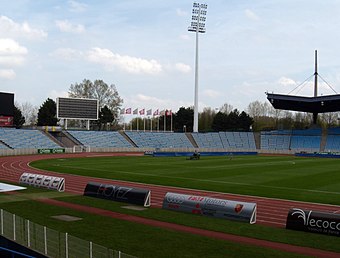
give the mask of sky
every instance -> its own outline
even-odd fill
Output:
[[[66,97],[71,84],[80,83],[85,79],[94,80],[99,79],[114,85],[124,102],[122,108],[171,109],[175,112],[181,107],[189,107],[194,105],[195,66],[195,34],[189,31],[193,1],[183,0],[113,0],[84,1],[64,0],[0,0],[0,92],[15,92],[15,103],[29,103],[38,107],[48,98]],[[318,49],[318,70],[320,77],[319,94],[326,95],[340,91],[340,0],[210,0],[202,3],[207,3],[206,33],[199,34],[198,85],[198,100],[200,113],[206,106],[216,110],[226,103],[241,111],[246,111],[249,104],[254,101],[267,102],[265,92],[309,96],[313,96],[313,80],[302,83],[314,73],[314,51]]]

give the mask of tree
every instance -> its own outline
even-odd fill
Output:
[[[99,128],[102,129],[102,126],[107,124],[111,124],[113,122],[114,118],[114,116],[111,110],[105,105],[103,108],[101,108],[99,115],[99,121],[98,119]]]
[[[23,116],[25,117],[25,125],[35,125],[37,121],[37,117],[38,109],[37,107],[32,105],[31,103],[27,102],[17,106],[19,106],[21,108]]]
[[[228,114],[233,110],[233,106],[227,103],[225,103],[220,109],[219,111],[223,113]]]
[[[245,112],[243,110],[239,116],[239,125],[240,129],[242,129],[244,131],[248,131],[250,130],[250,126],[254,123],[254,120]]]
[[[40,108],[38,112],[38,120],[37,125],[40,126],[56,126],[58,121],[58,120],[56,117],[56,104],[52,99],[48,98],[43,104]]]
[[[218,112],[215,116],[213,120],[212,127],[213,130],[218,132],[219,131],[225,131],[226,126],[227,114],[220,112]]]
[[[21,110],[15,105],[14,107],[14,111],[13,124],[16,128],[21,128],[25,122],[25,118],[22,114]]]
[[[193,108],[190,107],[188,108],[181,107],[177,112],[176,114],[173,114],[173,118],[174,128],[176,131],[183,131],[192,132],[193,128],[193,120],[194,112]],[[160,120],[164,121],[164,117],[163,120],[162,120],[162,116]]]
[[[69,97],[76,98],[83,98],[98,99],[99,107],[102,108],[106,105],[112,112],[116,121],[119,116],[120,110],[121,104],[122,106],[123,101],[120,97],[116,88],[113,84],[109,85],[102,80],[96,80],[93,82],[85,78],[82,83],[76,83],[71,85],[69,91]]]
[[[199,113],[199,131],[203,132],[207,132],[212,131],[212,125],[215,114],[216,116],[216,111],[213,109],[209,107],[205,107],[202,113]]]

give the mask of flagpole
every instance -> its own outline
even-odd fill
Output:
[[[171,133],[173,131],[172,128],[172,124],[173,120],[172,115],[172,111],[170,109],[171,121]]]
[[[159,132],[159,116],[158,114],[157,121],[157,132]]]
[[[166,110],[164,110],[164,129],[163,127],[165,133],[166,129]]]

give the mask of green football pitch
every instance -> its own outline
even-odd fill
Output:
[[[199,160],[188,160],[184,157],[154,157],[148,156],[130,157],[104,157],[42,160],[31,163],[32,166],[42,169],[71,174],[75,174],[95,177],[138,182],[161,185],[172,186],[231,193],[260,196],[294,200],[333,204],[340,205],[340,159],[324,158],[306,158],[290,156],[241,156],[203,157]]]

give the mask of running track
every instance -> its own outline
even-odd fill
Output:
[[[173,192],[193,195],[206,196],[223,199],[257,203],[257,223],[260,224],[275,227],[285,227],[286,219],[289,209],[294,207],[299,208],[334,213],[340,213],[340,206],[312,203],[301,202],[250,196],[230,194],[180,188],[136,183],[103,179],[66,174],[61,174],[65,179],[66,192],[69,192],[82,195],[86,184],[91,181],[108,184],[114,184],[124,186],[146,188],[151,190],[151,206],[160,208],[164,197],[167,192]],[[36,160],[55,158],[88,157],[102,156],[124,155],[120,153],[101,154],[91,153],[82,153],[80,154],[67,154],[45,155],[23,156],[13,156],[0,158],[0,180],[18,183],[20,177],[23,172],[28,172],[56,176],[61,176],[59,173],[43,171],[30,167],[29,162]],[[140,153],[128,153],[127,155],[144,155]]]

